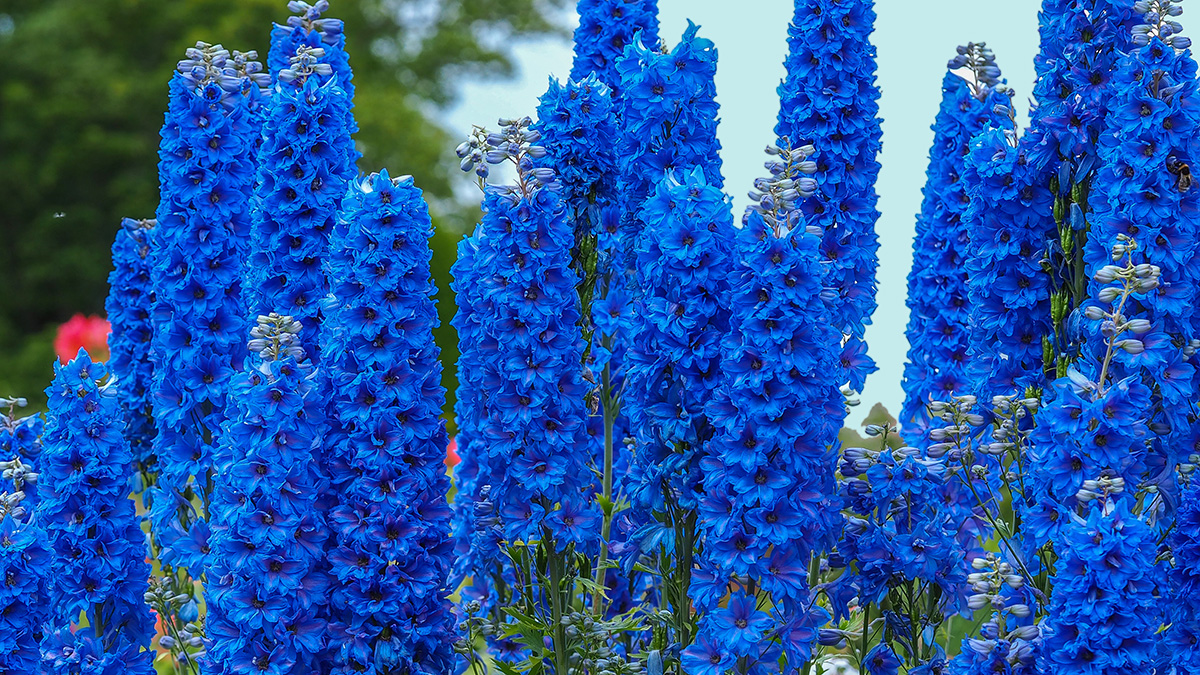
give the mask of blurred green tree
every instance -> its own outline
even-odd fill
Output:
[[[170,73],[186,48],[201,40],[244,51],[256,49],[265,61],[271,23],[287,18],[286,0],[0,0],[0,203],[0,395],[21,395],[37,402],[51,375],[53,328],[76,312],[102,314],[112,242],[121,217],[152,217],[157,203],[157,146]],[[438,337],[447,363],[446,382],[452,384],[456,344],[448,322],[455,309],[447,282],[458,236],[479,211],[453,201],[454,136],[438,124],[436,114],[453,100],[460,77],[510,77],[513,67],[507,47],[513,40],[563,32],[548,17],[566,0],[334,0],[330,15],[344,19],[357,91],[356,110],[362,171],[387,167],[395,174],[413,174],[431,201],[436,225],[434,272],[440,288],[440,310],[444,325]]]

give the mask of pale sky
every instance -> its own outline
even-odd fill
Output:
[[[999,65],[1015,92],[1021,119],[1025,118],[1034,75],[1032,62],[1037,49],[1038,0],[876,0],[878,18],[872,41],[878,48],[883,132],[882,171],[878,182],[880,255],[878,307],[866,336],[870,352],[881,368],[868,379],[861,406],[848,422],[857,423],[874,402],[881,402],[895,415],[904,397],[899,383],[908,346],[904,334],[908,313],[905,305],[906,278],[912,262],[912,239],[932,136],[930,128],[939,106],[941,80],[956,45],[985,40],[995,51]],[[659,0],[662,39],[673,46],[685,28],[688,17],[700,26],[700,35],[713,41],[718,49],[717,99],[721,106],[720,138],[727,190],[733,196],[735,215],[743,211],[753,179],[763,174],[763,148],[773,140],[773,128],[779,107],[775,88],[783,76],[787,28],[794,4],[780,0]],[[466,134],[472,123],[491,125],[501,116],[533,115],[537,97],[544,92],[549,74],[565,80],[571,67],[571,45],[557,40],[523,43],[516,49],[520,70],[516,81],[493,85],[474,83],[463,86],[462,103],[449,113],[445,124]]]

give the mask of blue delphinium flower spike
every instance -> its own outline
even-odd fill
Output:
[[[330,462],[331,488],[340,496],[328,519],[337,543],[328,556],[336,588],[331,598],[338,631],[346,636],[335,662],[346,673],[366,671],[448,673],[453,670],[454,616],[446,595],[453,545],[450,539],[445,458],[448,439],[441,415],[445,394],[441,384],[440,352],[432,336],[438,321],[430,272],[432,227],[427,207],[411,176],[392,179],[385,170],[354,183],[333,237],[329,273],[338,302],[328,309],[323,348],[334,371],[332,389],[335,427]],[[399,640],[404,649],[392,649],[390,642]]]
[[[877,158],[882,145],[876,79],[876,51],[869,39],[876,19],[873,0],[796,0],[794,18],[788,32],[789,53],[785,61],[787,75],[779,87],[780,111],[775,133],[795,149],[812,143],[817,149],[814,159],[822,176],[820,192],[800,205],[807,219],[823,231],[822,253],[827,262],[824,283],[834,325],[849,337],[844,346],[841,383],[859,392],[867,375],[875,370],[874,362],[867,356],[861,337],[876,307],[876,272],[879,248],[874,226],[878,218],[875,184],[880,168]]]
[[[11,489],[0,492],[0,576],[7,581],[0,588],[0,614],[6,618],[0,625],[0,670],[16,673],[35,673],[40,659],[39,644],[52,609],[48,592],[52,577],[52,556],[45,530],[30,517],[30,508],[26,498],[27,491],[37,481],[37,475],[18,456],[0,462],[6,482],[12,481]],[[12,439],[4,434],[12,428],[6,423],[0,427],[0,444]]]
[[[70,662],[86,654],[118,672],[149,675],[153,672],[150,641],[154,634],[153,618],[144,600],[150,574],[145,537],[128,491],[134,462],[123,434],[124,420],[114,387],[100,385],[109,376],[104,363],[94,363],[83,349],[69,364],[56,363],[54,380],[46,391],[50,403],[39,476],[39,504],[34,518],[44,529],[53,554],[53,577],[49,580],[51,616],[42,646],[44,673],[80,673]],[[81,612],[86,619],[86,628],[76,624]]]
[[[279,78],[280,72],[289,68],[293,58],[301,48],[324,49],[323,61],[330,65],[338,83],[352,102],[354,95],[354,88],[344,32],[344,22],[339,19],[321,16],[330,8],[329,0],[318,0],[312,3],[296,0],[292,0],[287,3],[288,10],[294,13],[284,24],[274,24],[271,33],[271,42],[267,60],[267,66],[273,82]]]
[[[580,0],[576,6],[581,21],[574,34],[575,50],[571,79],[579,83],[591,75],[610,87],[612,95],[620,96],[621,78],[616,69],[617,60],[623,55],[627,46],[639,39],[644,45],[653,47],[658,41],[658,17],[657,0]]]
[[[1191,168],[1200,158],[1193,145],[1200,122],[1197,115],[1197,64],[1189,52],[1178,52],[1171,44],[1184,37],[1158,22],[1172,18],[1164,15],[1146,27],[1145,45],[1124,56],[1112,79],[1112,95],[1097,151],[1099,161],[1091,187],[1088,218],[1089,230],[1083,254],[1093,297],[1106,285],[1094,278],[1097,272],[1113,263],[1112,253],[1121,235],[1132,237],[1141,245],[1139,263],[1158,266],[1161,283],[1147,295],[1131,297],[1123,313],[1148,322],[1137,336],[1145,350],[1135,353],[1122,350],[1114,356],[1110,374],[1115,380],[1138,374],[1157,385],[1152,405],[1156,431],[1155,453],[1163,456],[1167,467],[1179,464],[1194,450],[1196,438],[1189,403],[1195,393],[1195,338],[1200,337],[1200,319],[1194,301],[1200,277],[1200,265],[1194,256],[1200,252],[1194,234],[1200,226],[1200,190],[1193,183]],[[1092,358],[1102,358],[1103,342],[1090,342]],[[1159,486],[1172,494],[1176,493],[1169,482]]]
[[[268,107],[264,140],[260,151],[254,220],[251,236],[253,250],[246,275],[250,310],[259,314],[278,312],[294,317],[304,325],[303,348],[315,365],[320,363],[319,338],[323,316],[321,306],[330,289],[322,262],[327,258],[330,235],[349,182],[355,175],[349,98],[322,48],[301,47],[296,52],[289,67],[281,71]]]
[[[642,203],[654,193],[655,185],[669,172],[700,167],[708,184],[718,189],[722,187],[720,145],[716,137],[718,106],[716,102],[714,78],[717,66],[717,50],[711,41],[698,37],[699,27],[690,23],[679,43],[670,51],[634,44],[629,45],[617,64],[621,82],[619,165],[620,177],[618,188],[622,202],[620,259],[626,267],[632,265],[645,223],[640,215]]]
[[[160,200],[151,255],[154,288],[152,362],[156,435],[152,446],[159,463],[156,484],[150,494],[152,527],[163,563],[203,571],[205,545],[193,536],[192,525],[206,517],[213,452],[224,416],[230,379],[246,350],[242,338],[246,307],[241,275],[250,227],[250,200],[254,177],[254,156],[261,131],[262,95],[251,54],[230,53],[218,45],[197,44],[180,63],[170,83],[170,101],[160,147]]]
[[[1049,237],[1053,237],[1052,196],[1045,186],[1044,176],[1029,162],[1026,143],[1017,140],[1010,109],[994,110],[991,128],[973,139],[964,165],[963,180],[969,201],[964,217],[969,242],[967,262],[967,290],[970,308],[968,357],[971,392],[984,402],[990,402],[994,396],[1024,395],[1026,388],[1043,385],[1044,340],[1053,335],[1050,301],[1050,279],[1039,259]]]
[[[942,104],[936,120],[922,208],[917,220],[912,266],[908,279],[909,322],[905,333],[910,344],[904,377],[905,402],[900,417],[907,440],[914,445],[923,445],[930,421],[927,404],[971,392],[967,368],[969,306],[965,264],[968,253],[968,237],[963,217],[969,203],[962,177],[971,139],[988,127],[994,106],[1011,104],[1006,88],[999,84],[992,54],[983,44],[972,43],[957,49],[960,53],[949,65],[951,71],[944,76]],[[968,67],[967,79],[953,71]]]
[[[106,300],[106,311],[111,327],[108,343],[110,354],[109,369],[115,378],[120,401],[126,420],[125,436],[133,453],[135,465],[133,492],[142,494],[156,471],[153,444],[155,433],[152,393],[154,385],[151,346],[154,331],[151,316],[154,303],[153,273],[151,251],[154,244],[155,220],[138,220],[126,218],[122,222],[112,247],[114,269],[109,275],[109,294]]]
[[[1170,573],[1170,593],[1168,605],[1172,618],[1172,626],[1165,636],[1172,652],[1172,662],[1183,673],[1192,673],[1185,668],[1200,665],[1200,488],[1193,480],[1192,484],[1184,489],[1184,495],[1176,516],[1176,524],[1170,535],[1170,542],[1175,564]]]
[[[329,488],[317,470],[315,457],[321,440],[314,419],[321,419],[324,402],[314,384],[318,377],[301,346],[301,325],[291,317],[276,315],[260,316],[249,341],[250,354],[234,383],[236,405],[224,430],[212,506],[211,561],[205,593],[208,611],[205,627],[210,644],[205,658],[214,673],[315,671],[318,658],[330,638],[323,610],[331,586],[322,566],[328,532],[316,503]]]
[[[25,398],[0,397],[0,462],[19,460],[23,468],[30,472],[36,472],[43,446],[43,437],[45,426],[45,417],[40,413],[20,417],[16,415],[17,409],[25,407],[28,403]],[[0,483],[9,493],[22,492],[24,496],[22,503],[26,509],[32,511],[37,505],[37,489],[35,480],[25,481],[21,487],[17,487],[15,483],[18,479],[24,480],[19,473],[13,476],[0,476]]]
[[[830,617],[813,603],[805,570],[813,556],[831,549],[841,522],[835,476],[834,428],[825,421],[844,405],[837,383],[827,376],[837,368],[842,335],[829,324],[821,294],[819,237],[805,229],[794,204],[812,183],[803,174],[811,148],[783,152],[785,168],[775,180],[758,182],[764,198],[736,234],[730,293],[730,327],[721,344],[721,382],[705,408],[716,430],[709,455],[702,460],[703,492],[698,509],[705,544],[691,595],[701,618],[697,641],[684,651],[684,658],[702,661],[709,644],[724,644],[723,654],[752,668],[777,664],[781,647],[790,671],[811,660],[817,631]],[[752,599],[760,606],[772,606],[755,637],[730,642],[722,629],[733,620],[734,605],[719,607],[728,590]]]

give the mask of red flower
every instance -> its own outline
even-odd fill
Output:
[[[85,349],[94,361],[103,361],[108,359],[109,353],[107,341],[110,330],[110,323],[97,315],[88,316],[78,313],[59,326],[54,341],[54,349],[60,360],[65,363],[76,356],[80,348]]]
[[[457,451],[457,439],[452,436],[447,447],[447,455],[445,460],[447,467],[452,468],[458,464],[461,460],[461,459]]]

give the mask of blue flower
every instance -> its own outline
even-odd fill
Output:
[[[447,672],[452,668],[453,616],[447,599],[452,547],[446,494],[449,488],[444,461],[448,438],[440,416],[444,398],[439,350],[432,337],[438,321],[430,272],[432,227],[422,194],[410,177],[392,179],[385,170],[354,183],[334,233],[328,275],[335,285],[336,303],[326,306],[326,328],[322,344],[333,372],[333,418],[337,431],[331,437],[330,481],[339,498],[328,519],[336,537],[328,560],[341,588],[331,598],[338,630],[354,634],[374,651],[369,663],[344,644],[335,662],[347,672],[360,672],[370,664],[386,672],[408,669],[434,673]],[[382,284],[398,296],[379,303],[371,290]],[[362,344],[382,344],[369,359],[358,358]],[[367,314],[374,315],[368,326],[354,320]]]
[[[658,42],[657,0],[581,0],[576,7],[581,21],[574,34],[575,48],[571,79],[579,83],[593,75],[601,82],[612,88],[614,96],[619,96],[622,83],[616,65],[628,46],[638,41],[651,48]]]
[[[73,632],[78,639],[93,645],[93,657],[118,664],[122,672],[152,674],[150,641],[154,633],[153,620],[143,598],[148,588],[149,569],[145,539],[128,492],[133,465],[130,449],[121,432],[125,422],[114,387],[99,385],[108,375],[105,365],[93,362],[82,348],[77,357],[65,365],[56,363],[54,383],[46,390],[51,402],[40,465],[40,500],[34,517],[44,530],[52,555],[53,578],[48,579],[50,617],[46,625],[60,637],[48,633],[43,644],[44,652],[54,652],[58,640]],[[50,673],[76,672],[55,663]],[[81,613],[86,617],[87,629],[75,624]]]
[[[775,134],[791,148],[814,145],[816,166],[822,177],[820,193],[803,201],[801,207],[809,224],[821,228],[826,265],[824,279],[833,325],[849,336],[849,342],[859,342],[875,308],[875,275],[878,245],[875,229],[877,195],[874,188],[880,165],[876,159],[881,147],[881,130],[878,115],[879,90],[875,83],[876,54],[869,40],[875,19],[872,0],[798,0],[788,34],[789,52],[785,61],[786,77],[779,87],[780,109]],[[848,384],[852,380],[848,371],[838,384]]]
[[[713,188],[722,188],[720,145],[716,137],[718,106],[715,100],[715,77],[718,52],[711,41],[697,37],[698,27],[690,23],[680,42],[668,52],[658,50],[656,45],[630,44],[616,66],[621,78],[618,88],[625,92],[620,101],[619,176],[618,186],[623,212],[621,218],[618,269],[631,266],[647,223],[641,214],[642,205],[653,194],[656,184],[675,170],[689,170],[698,166]]]
[[[47,543],[47,535],[44,529],[11,507],[16,506],[8,501],[15,493],[3,492],[0,497],[4,514],[0,516],[0,573],[7,582],[0,588],[0,614],[6,618],[0,625],[0,667],[10,672],[35,673],[40,656],[39,644],[46,621],[50,618],[52,608],[48,594],[48,587],[53,577],[51,567],[52,555]]]
[[[153,272],[151,251],[155,243],[155,221],[126,219],[122,223],[112,247],[114,269],[109,276],[109,293],[106,303],[106,310],[111,326],[109,341],[110,358],[109,367],[118,384],[119,397],[127,420],[125,435],[130,445],[137,471],[134,477],[133,492],[142,493],[155,471],[153,445],[155,431],[153,413],[153,365],[150,349],[154,331],[150,313],[155,303],[152,279]]]
[[[321,567],[327,533],[322,512],[315,507],[327,487],[316,466],[319,439],[313,421],[320,418],[323,401],[317,399],[316,374],[299,347],[300,326],[289,317],[260,316],[243,370],[235,377],[235,407],[221,435],[222,445],[214,488],[211,523],[209,581],[205,591],[208,609],[207,628],[211,643],[205,656],[216,672],[240,672],[248,666],[269,672],[273,668],[314,668],[326,640],[302,636],[299,627],[311,624],[327,601],[329,579]]]
[[[1193,484],[1185,492],[1176,516],[1176,524],[1171,534],[1170,542],[1175,561],[1169,577],[1170,583],[1169,610],[1172,617],[1172,626],[1165,636],[1172,653],[1171,662],[1184,673],[1185,666],[1200,662],[1200,490]]]
[[[977,86],[950,72],[943,81],[943,99],[935,125],[923,202],[917,222],[912,268],[908,278],[908,304],[910,315],[906,333],[910,346],[904,374],[905,403],[900,416],[908,440],[915,445],[928,444],[924,437],[930,425],[928,402],[944,400],[955,394],[969,393],[970,385],[967,369],[969,307],[965,264],[968,254],[967,225],[963,218],[969,201],[961,179],[972,138],[987,127],[994,106],[1010,104],[1009,96],[985,84]],[[949,64],[954,68],[970,58],[978,70],[989,66],[991,52],[978,44],[958,48],[962,54]]]
[[[203,510],[178,509],[179,501],[206,500],[214,448],[227,404],[228,382],[245,352],[241,337],[246,308],[239,268],[247,247],[255,149],[261,132],[263,95],[253,75],[253,54],[230,53],[217,46],[198,45],[181,61],[170,85],[170,101],[160,147],[160,202],[151,242],[127,226],[130,239],[131,253],[140,256],[148,243],[153,286],[151,364],[133,372],[134,362],[117,350],[118,379],[134,387],[147,372],[153,372],[153,402],[157,432],[151,448],[159,463],[154,488],[149,492],[150,518],[163,563],[202,571],[205,557],[181,550],[175,545],[195,521],[207,517]],[[209,152],[219,137],[222,152]],[[114,341],[126,340],[124,328]],[[137,446],[141,462],[148,455]],[[128,309],[137,318],[137,304]]]

